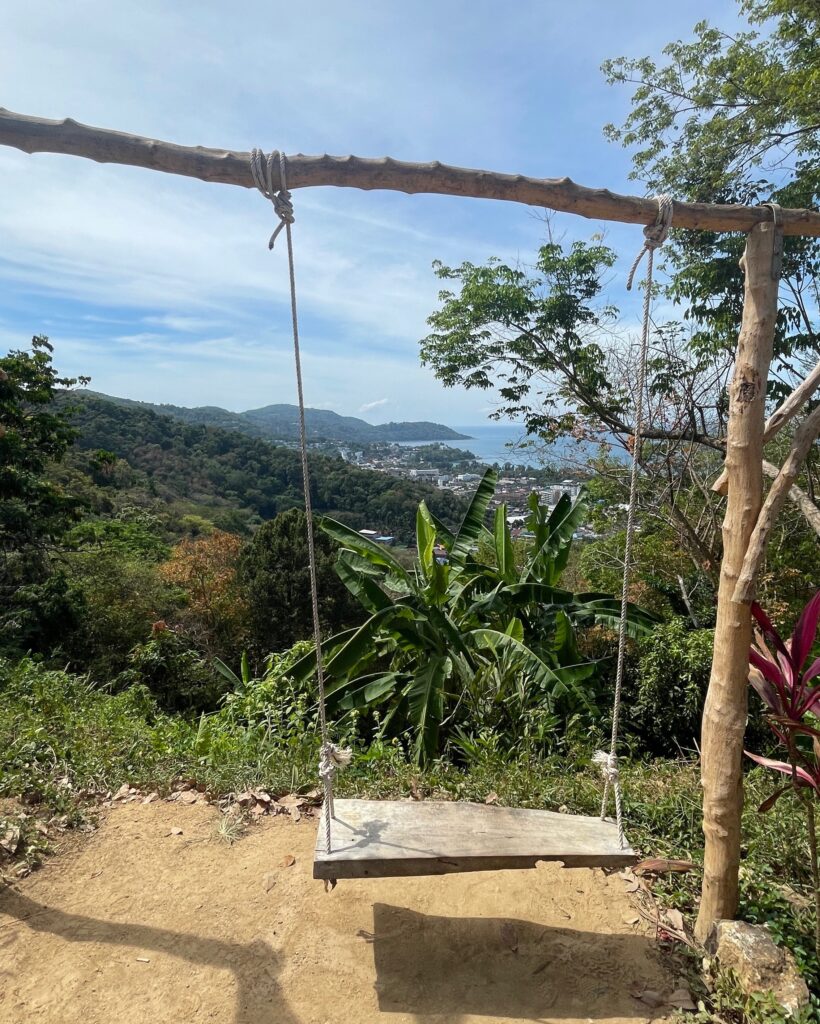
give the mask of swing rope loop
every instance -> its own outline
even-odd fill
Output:
[[[651,285],[652,270],[651,266],[652,256],[655,250],[665,242],[671,226],[673,214],[673,201],[668,194],[660,194],[656,199],[658,206],[658,213],[656,221],[652,224],[645,226],[643,230],[644,238],[644,244],[634,260],[629,272],[626,286],[628,291],[632,289],[633,279],[644,254],[649,254],[649,261],[647,273],[647,283]]]
[[[270,238],[268,247],[272,250],[279,234],[284,228],[287,245],[294,357],[298,397],[300,450],[307,532],[308,552],[314,642],[316,654],[321,741],[319,775],[323,786],[325,806],[325,838],[326,852],[331,853],[331,820],[334,815],[333,784],[337,769],[350,763],[351,751],[336,745],[329,738],[326,713],[326,700],[321,641],[321,630],[318,599],[318,588],[306,426],[296,295],[295,272],[291,226],[295,220],[291,196],[287,188],[285,153],[274,150],[266,159],[262,150],[254,149],[251,153],[251,170],[257,188],[272,204],[280,222]],[[275,191],[273,183],[273,171],[278,161],[280,190]]]
[[[283,153],[273,150],[266,159],[262,150],[253,149],[251,153],[251,169],[255,184],[260,192],[272,202],[276,214],[280,221],[269,241],[268,247],[271,251],[279,234],[285,227],[293,224],[295,219],[291,195],[286,186],[285,158]],[[281,167],[279,171],[281,188],[276,192],[273,185],[273,170],[277,161]]]
[[[619,627],[616,676],[610,751],[597,751],[592,758],[601,768],[604,779],[604,791],[600,818],[605,819],[610,788],[614,795],[619,843],[622,849],[626,847],[622,809],[622,797],[618,764],[618,747],[623,678],[627,638],[628,599],[632,568],[632,556],[638,493],[638,485],[644,410],[653,275],[654,253],[666,240],[672,222],[673,202],[670,196],[664,194],[657,197],[658,213],[655,223],[644,227],[644,244],[629,272],[627,290],[631,289],[635,273],[645,253],[647,262],[638,373],[636,385],[635,421],[633,435],[628,512],[627,517]]]

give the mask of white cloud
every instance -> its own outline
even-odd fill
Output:
[[[361,405],[358,410],[359,413],[367,413],[389,404],[389,399],[385,398],[380,399],[368,402]]]
[[[542,174],[571,174],[588,184],[623,188],[626,156],[603,142],[597,126],[617,116],[617,94],[601,86],[596,64],[619,52],[649,52],[711,10],[704,0],[683,0],[662,24],[647,17],[650,0],[625,0],[625,5],[579,4],[556,17],[551,5],[525,3],[499,13],[489,0],[399,5],[315,0],[309,10],[292,6],[249,0],[239,22],[232,6],[211,2],[145,0],[139,5],[41,0],[4,9],[5,48],[0,74],[4,105],[29,113],[77,120],[194,145],[282,147],[289,151],[380,154]],[[266,249],[275,214],[256,192],[73,158],[0,149],[0,238],[0,335],[22,340],[47,326],[66,372],[92,373],[99,389],[154,400],[246,407],[293,399],[285,253]],[[370,405],[372,394],[394,394],[390,414],[402,418],[474,420],[490,396],[445,390],[418,364],[417,345],[439,292],[430,262],[530,258],[544,231],[532,211],[507,204],[329,188],[294,192],[297,278],[307,390],[314,403],[345,411]],[[612,238],[628,240],[628,256],[639,243],[639,230],[614,228]],[[586,237],[596,225],[566,220],[575,237]]]

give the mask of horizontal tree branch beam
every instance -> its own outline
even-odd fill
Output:
[[[348,187],[366,190],[392,190],[409,194],[430,193],[509,201],[606,221],[642,224],[653,223],[658,212],[655,200],[581,186],[566,178],[538,178],[450,166],[439,163],[406,163],[391,158],[369,159],[352,156],[307,156],[299,154],[287,156],[287,182],[290,189],[320,186]],[[47,152],[79,156],[99,162],[123,164],[248,188],[254,187],[247,152],[184,146],[120,132],[87,126],[70,119],[51,120],[20,114],[0,108],[0,144],[30,153]],[[757,223],[773,218],[770,208],[674,202],[673,226],[697,230],[749,232]],[[780,213],[784,234],[820,236],[820,211],[784,209]]]
[[[734,592],[733,601],[741,603],[751,603],[754,599],[758,572],[767,548],[770,534],[781,508],[805,461],[813,443],[820,435],[820,406],[817,406],[805,419],[796,430],[790,450],[768,493],[751,536]]]
[[[820,387],[820,360],[811,373],[798,385],[768,419],[765,426],[763,441],[765,445],[785,426],[794,418]],[[721,494],[726,494],[728,478],[725,468],[712,486],[712,490]]]

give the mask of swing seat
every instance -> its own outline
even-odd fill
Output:
[[[618,868],[632,864],[638,859],[632,849],[620,847],[616,823],[610,820],[538,810],[506,808],[463,802],[408,801],[375,801],[348,799],[335,801],[335,815],[331,820],[331,853],[325,850],[325,807],[322,811],[315,850],[313,878],[334,879],[435,875],[471,871],[533,868],[538,861],[560,861],[566,867]]]

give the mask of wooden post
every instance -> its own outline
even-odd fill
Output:
[[[742,771],[743,745],[747,714],[748,656],[752,635],[749,606],[733,600],[736,585],[762,504],[763,484],[762,458],[766,390],[776,322],[779,275],[773,260],[776,229],[770,222],[751,229],[741,264],[746,276],[743,315],[729,400],[726,465],[728,480],[728,498],[723,527],[723,556],[720,579],[713,663],[702,723],[702,772],[705,848],[702,900],[695,933],[704,940],[717,919],[732,918],[737,911],[741,816],[743,804]]]

